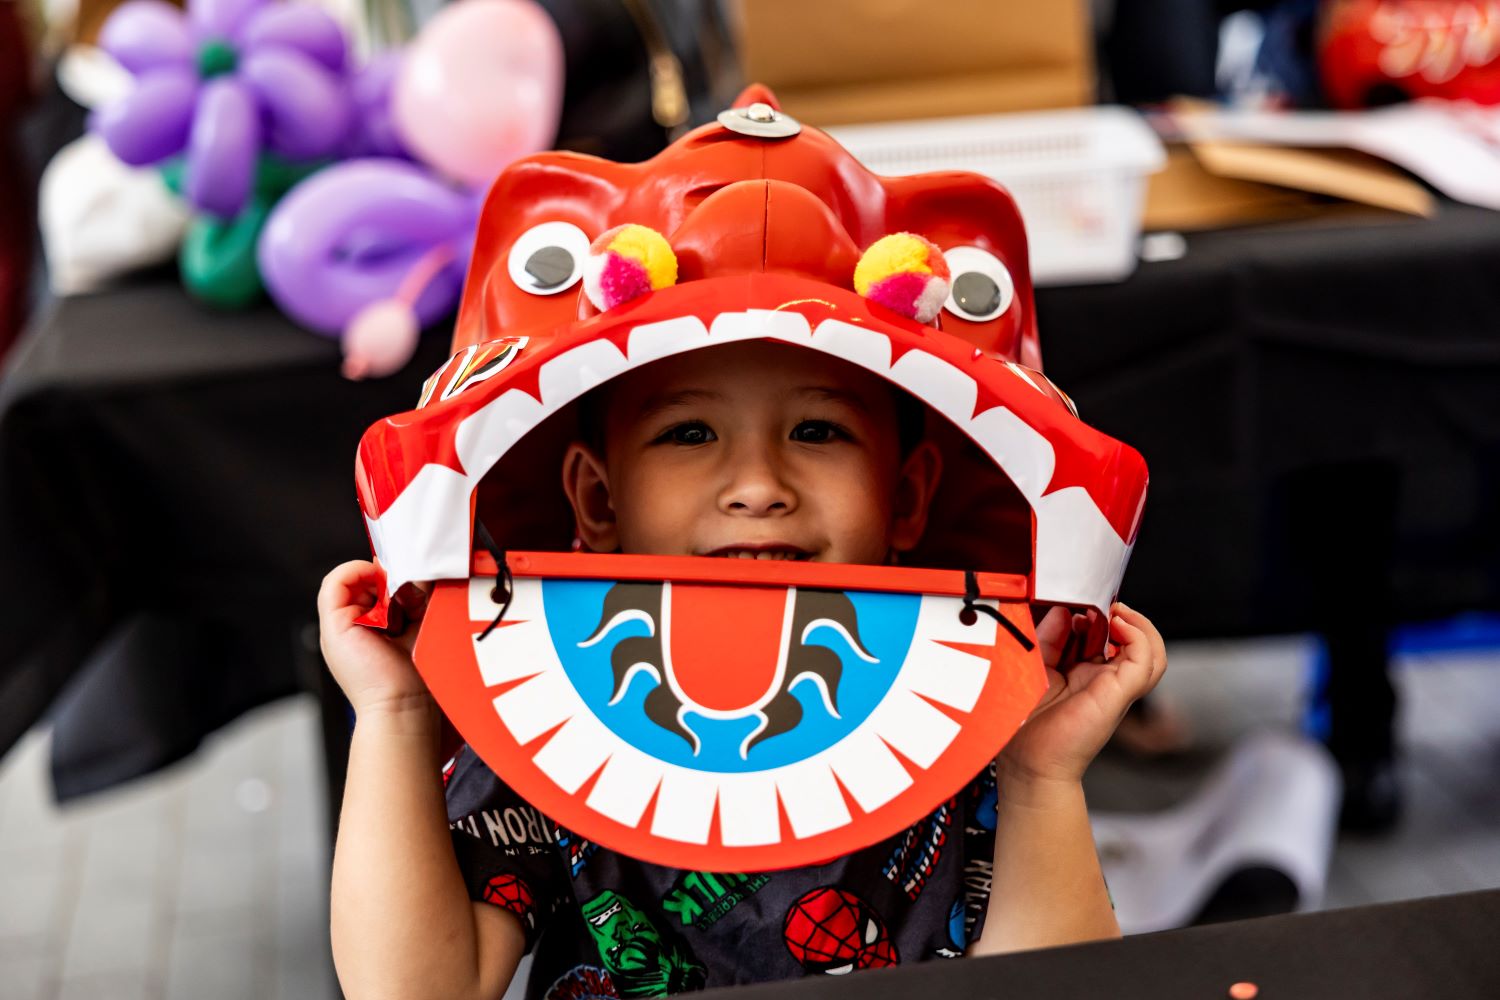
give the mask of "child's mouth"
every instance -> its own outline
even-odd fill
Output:
[[[718,558],[767,560],[780,561],[804,561],[810,558],[810,553],[790,546],[774,545],[757,545],[753,546],[728,546],[710,551],[705,555]]]

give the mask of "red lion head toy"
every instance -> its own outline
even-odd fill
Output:
[[[377,422],[362,439],[356,471],[360,502],[387,591],[365,623],[385,626],[389,599],[409,583],[437,581],[417,645],[417,662],[441,706],[476,751],[534,806],[589,839],[649,860],[713,871],[766,870],[833,856],[899,831],[958,791],[1021,724],[1047,685],[1034,645],[1031,605],[1056,603],[1099,613],[1089,641],[1098,652],[1137,528],[1148,479],[1139,453],[1080,422],[1071,402],[1042,374],[1024,231],[1013,199],[995,180],[957,171],[889,179],[872,174],[828,136],[780,114],[769,91],[752,86],[732,109],[643,164],[620,164],[563,152],[529,156],[503,171],[488,194],[455,330],[455,356],[427,382],[417,409]],[[578,435],[577,400],[613,377],[678,353],[756,338],[828,353],[883,377],[928,407],[927,432],[943,452],[944,472],[921,548],[896,567],[573,553],[574,526],[558,475],[564,445]],[[766,649],[765,685],[754,677],[715,693],[717,659],[702,644],[733,647],[737,664]],[[653,652],[609,659],[614,621],[636,621]],[[667,708],[624,720],[631,683],[673,691]],[[911,617],[872,611],[865,593],[900,593],[913,600]],[[641,583],[576,597],[560,585],[564,580]],[[788,694],[812,673],[826,706]],[[769,629],[770,639],[733,637],[732,630]]]

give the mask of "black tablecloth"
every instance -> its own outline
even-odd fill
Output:
[[[1079,402],[1085,419],[1142,449],[1152,469],[1151,498],[1124,592],[1172,637],[1292,630],[1346,620],[1382,642],[1383,600],[1408,619],[1500,604],[1500,221],[1500,215],[1450,206],[1437,221],[1359,227],[1287,228],[1193,236],[1183,260],[1145,265],[1123,285],[1045,290],[1039,302],[1047,369]],[[321,682],[305,636],[318,580],[337,561],[367,554],[350,475],[355,444],[369,422],[413,403],[423,377],[447,355],[446,335],[429,335],[411,367],[392,379],[355,385],[338,377],[336,345],[295,329],[268,307],[241,314],[211,314],[186,300],[170,276],[159,275],[107,293],[68,299],[31,329],[0,384],[0,739],[7,748],[82,674],[58,709],[53,770],[62,797],[107,786],[188,753],[205,733],[258,702]]]
[[[1145,611],[1172,637],[1322,630],[1337,616],[1382,617],[1370,602],[1389,601],[1391,618],[1409,621],[1474,609],[1500,609],[1500,265],[1500,213],[1448,204],[1436,221],[1284,226],[1191,235],[1181,260],[1143,265],[1123,284],[1042,290],[1038,305],[1046,370],[1076,399],[1086,420],[1143,451],[1152,475],[1145,517],[1122,596]]]
[[[159,275],[113,291],[63,300],[18,346],[0,386],[0,567],[0,750],[18,740],[74,678],[84,675],[58,704],[54,740],[54,776],[60,798],[91,791],[169,763],[195,748],[203,735],[256,704],[318,684],[313,600],[321,576],[340,561],[369,555],[354,496],[353,459],[359,436],[369,423],[414,404],[423,378],[448,355],[446,332],[428,335],[409,369],[389,380],[353,384],[339,377],[337,344],[298,330],[269,307],[236,315],[208,312],[186,299],[170,275]]]
[[[893,970],[734,989],[732,995],[740,1000],[881,1000],[912,997],[1023,1000],[1222,1000],[1236,981],[1256,984],[1260,1000],[1488,1000],[1500,996],[1500,953],[1494,946],[1495,927],[1500,926],[1500,890],[1303,915],[1275,917],[1132,937],[1123,940],[974,960],[926,963]],[[730,996],[719,990],[707,996]]]

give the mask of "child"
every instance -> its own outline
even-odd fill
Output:
[[[746,876],[670,871],[576,841],[508,791],[469,751],[461,753],[448,780],[445,813],[437,712],[410,660],[411,633],[393,640],[353,623],[378,597],[373,564],[351,561],[330,572],[319,596],[323,653],[357,715],[333,873],[332,941],[341,982],[348,997],[500,997],[529,945],[538,945],[528,996],[641,995],[922,960],[934,955],[986,954],[1115,936],[1119,933],[1096,858],[1080,782],[1083,773],[1131,703],[1152,688],[1166,667],[1162,637],[1145,617],[1119,603],[1111,611],[1112,658],[1073,665],[1060,662],[1076,618],[1055,608],[1037,626],[1051,687],[1030,719],[999,756],[991,784],[987,774],[906,834],[815,868]],[[561,473],[581,541],[594,551],[886,564],[918,545],[942,471],[938,452],[912,425],[910,402],[880,378],[827,355],[760,340],[691,351],[622,375],[587,401],[583,437],[567,449]],[[470,822],[477,813],[511,826],[502,839]]]

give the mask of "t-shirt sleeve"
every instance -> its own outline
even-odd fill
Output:
[[[556,828],[552,821],[510,789],[466,745],[443,770],[450,832],[457,860],[471,898],[504,908],[517,915],[525,931],[528,952],[569,888],[556,845]]]

